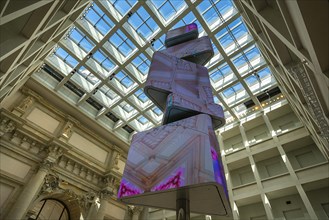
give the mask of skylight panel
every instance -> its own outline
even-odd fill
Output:
[[[132,106],[124,101],[121,103],[120,102],[120,107],[128,113],[131,113],[134,109]]]
[[[145,95],[145,94],[142,89],[137,90],[135,93],[134,93],[137,98],[144,103],[150,99]]]
[[[133,13],[131,17],[128,19],[128,23],[135,29],[138,34],[146,40],[148,40],[153,34],[153,33],[159,29],[159,27],[155,21],[150,16],[146,10],[141,6],[137,11],[138,12]]]
[[[253,71],[259,67],[259,66],[264,64],[266,62],[265,61],[256,45],[254,45],[246,49],[241,53],[237,55],[237,56],[233,58],[233,62],[237,69],[240,74],[243,75],[250,72],[251,71]]]
[[[176,11],[170,3],[168,0],[166,3],[159,8],[159,11],[163,18],[167,21],[171,18],[176,14]]]
[[[150,121],[143,116],[140,116],[137,120],[143,125],[144,125]]]
[[[177,13],[179,11],[184,7],[186,6],[186,5],[185,1],[176,1],[178,0],[173,1],[171,0],[163,2],[156,0],[152,0],[152,2],[156,8],[160,13],[165,20],[167,21],[173,18]]]
[[[132,42],[130,39],[128,39],[126,35],[120,30],[117,31],[117,32],[112,35],[109,39],[110,43],[111,43],[120,51],[122,55],[126,57],[129,56],[132,52],[132,51],[136,49],[136,47]]]
[[[115,66],[114,62],[107,57],[105,56],[104,52],[100,51],[102,50],[97,50],[93,55],[94,60],[98,62],[102,67],[108,71],[113,70],[116,65]]]
[[[152,43],[153,49],[156,51],[160,51],[158,50],[164,49],[165,45],[164,47],[165,35],[164,33],[162,36],[157,39],[157,40]]]
[[[71,31],[69,37],[72,40],[81,48],[86,52],[88,53],[95,45],[90,39],[81,32],[78,28],[74,27]]]
[[[240,17],[232,22],[225,28],[220,31],[215,35],[217,39],[220,43],[226,53],[229,54],[239,49],[247,43],[251,41],[251,37],[246,27],[242,21]]]
[[[127,88],[131,87],[134,83],[134,81],[126,74],[122,71],[119,71],[115,76],[116,79],[123,85]]]
[[[215,84],[218,83],[218,87],[221,87],[232,81],[237,79],[235,75],[230,67],[227,63],[225,63],[223,64],[212,71],[210,73],[210,78]]]
[[[56,50],[55,55],[60,58],[66,63],[70,66],[74,68],[74,67],[78,65],[79,62],[75,59],[62,48],[60,47]]]
[[[110,1],[112,4],[121,15],[123,16],[129,12],[130,12],[131,8],[137,3],[137,0],[110,0]]]
[[[249,87],[252,92],[260,91],[260,90],[262,91],[270,86],[275,84],[276,82],[269,69],[270,68],[265,68],[260,71],[256,73],[254,73],[246,78],[245,80]]]
[[[217,1],[212,0],[208,1],[203,1],[197,8],[209,27],[215,27],[214,25],[216,24],[216,28],[217,26],[222,24],[230,18],[235,14],[237,13],[237,11],[231,1],[227,0],[223,1]]]
[[[217,96],[214,96],[214,103],[219,104],[220,102]]]
[[[86,20],[92,24],[102,35],[105,35],[109,30],[113,28],[114,24],[110,18],[96,5],[98,4],[93,3],[87,10],[85,14],[85,16]]]
[[[162,115],[162,111],[157,107],[153,107],[155,108],[152,108],[152,111],[158,116]]]
[[[199,14],[202,14],[209,9],[211,9],[209,8],[213,6],[212,5],[210,1],[203,1],[197,6],[197,10],[201,13]]]
[[[146,75],[147,74],[151,63],[143,53],[140,54],[140,55],[135,58],[132,62],[133,65],[144,75]]]
[[[99,79],[94,75],[87,69],[85,68],[87,67],[81,66],[78,71],[77,71],[79,75],[80,75],[86,79],[88,79],[86,80],[94,85],[100,82],[100,79]]]
[[[237,103],[238,102],[249,97],[249,96],[242,84],[239,82],[237,83],[231,87],[227,89],[226,89],[221,93],[220,94],[227,104],[232,105],[230,104],[236,105]]]
[[[104,94],[112,100],[116,99],[118,96],[114,91],[107,86],[105,85],[103,85],[100,89]]]

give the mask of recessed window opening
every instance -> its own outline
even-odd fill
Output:
[[[69,210],[67,208],[63,203],[57,200],[51,199],[46,199],[41,201],[34,207],[32,211],[29,211],[33,213],[32,214],[28,219],[29,220],[44,220],[48,219],[55,220],[70,220]]]

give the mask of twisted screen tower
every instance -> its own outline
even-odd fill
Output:
[[[208,71],[203,65],[213,56],[213,50],[209,37],[198,38],[197,25],[194,23],[168,32],[165,41],[167,49],[154,53],[144,91],[149,98],[164,112],[163,125],[159,127],[135,134],[132,140],[118,196],[122,201],[129,204],[170,209],[176,209],[176,205],[182,201],[187,204],[191,212],[212,215],[230,215],[231,211],[229,205],[225,177],[220,159],[217,154],[219,147],[214,131],[225,123],[222,107],[214,103]]]

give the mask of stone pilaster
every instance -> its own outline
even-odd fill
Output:
[[[61,148],[57,146],[50,146],[48,149],[48,155],[40,165],[37,172],[30,180],[25,186],[22,192],[19,196],[16,203],[12,207],[6,219],[23,219],[29,207],[32,202],[37,196],[44,185],[47,175],[55,163],[58,158],[63,152]],[[51,187],[51,185],[48,186]]]

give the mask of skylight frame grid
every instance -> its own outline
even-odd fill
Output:
[[[116,121],[112,131],[121,131],[124,126],[128,126],[134,130],[138,130],[135,123],[142,116],[146,118],[153,126],[161,123],[162,112],[157,111],[155,106],[151,101],[144,105],[140,99],[135,94],[139,89],[143,87],[143,81],[140,77],[146,76],[147,68],[139,68],[146,63],[149,66],[153,51],[164,49],[164,41],[166,30],[192,22],[197,22],[200,35],[198,36],[208,35],[213,43],[214,48],[218,50],[218,54],[223,54],[220,60],[214,59],[209,68],[210,75],[216,69],[224,65],[228,65],[232,70],[232,80],[224,80],[224,83],[212,82],[214,96],[219,104],[221,104],[234,120],[241,117],[234,109],[242,105],[246,101],[250,99],[257,102],[255,94],[262,92],[260,88],[256,93],[250,89],[246,80],[256,71],[261,71],[265,64],[249,70],[241,75],[237,70],[232,60],[238,55],[248,56],[244,54],[249,47],[255,43],[253,39],[246,44],[242,44],[234,52],[225,53],[222,46],[215,35],[220,31],[226,29],[226,25],[232,25],[236,19],[240,19],[238,13],[221,22],[221,26],[210,28],[196,8],[200,3],[200,1],[191,2],[187,0],[183,2],[193,10],[183,10],[178,13],[177,17],[171,18],[166,23],[156,12],[151,10],[150,5],[143,1],[139,1],[130,8],[123,16],[127,16],[119,19],[107,11],[102,11],[105,13],[98,19],[107,18],[115,24],[103,35],[109,39],[104,39],[100,38],[101,34],[97,35],[89,33],[80,22],[77,26],[83,29],[84,36],[88,37],[95,43],[95,47],[92,51],[102,50],[104,55],[110,59],[114,65],[113,69],[109,71],[104,71],[107,75],[98,70],[99,66],[87,65],[90,62],[98,62],[93,59],[94,54],[89,54],[84,50],[87,54],[76,68],[78,69],[83,66],[98,80],[94,85],[95,89],[84,94],[77,103],[78,106],[91,98],[96,101],[98,101],[95,95],[100,90],[99,88],[105,85],[112,89],[117,95],[116,99],[111,106],[104,105],[104,103],[99,103],[105,108],[98,111],[96,119],[100,119],[101,116],[114,115],[120,121]],[[131,31],[125,24],[129,24],[126,19],[138,12],[142,6],[149,16],[135,30],[138,34],[138,29],[146,22],[148,18],[153,18],[158,30],[150,34],[156,40],[145,39],[143,36],[144,42],[139,39],[135,38]],[[232,103],[227,102],[221,97],[221,93],[239,82],[245,90],[246,96]],[[110,41],[109,37],[116,33],[119,29],[125,36],[120,36],[122,41],[118,46],[111,43],[118,51],[118,53],[111,47],[100,45],[104,42]],[[126,103],[132,106],[136,110],[132,114],[127,113],[127,117],[123,117],[122,114],[112,109],[121,108],[121,103]],[[136,47],[135,51],[123,54],[118,48],[121,44],[129,39]],[[122,79],[116,79],[116,74],[120,73],[122,70],[134,83],[130,87],[121,84]],[[70,83],[75,86],[70,75],[59,73],[64,76],[64,82],[59,82],[59,87]],[[100,9],[104,10],[105,6],[95,1]],[[110,82],[109,75],[115,80],[114,84]],[[116,57],[115,53],[121,54],[124,58]],[[138,74],[132,66],[133,66],[142,74]],[[139,58],[138,62],[132,62]],[[83,78],[88,79],[88,75]],[[218,0],[213,2],[217,4]],[[271,84],[270,87],[276,86]]]
[[[140,6],[140,8],[130,17],[129,18],[127,22],[138,34],[143,39],[147,41],[148,40],[158,31],[160,27],[159,26],[156,22],[145,9],[144,6]],[[150,33],[145,35],[146,34],[142,32],[146,30],[143,30],[141,32],[141,28],[143,28],[143,26],[149,29]],[[142,21],[135,24],[136,25],[135,27],[133,22],[132,24],[132,20],[134,20],[135,23],[137,19],[138,19]],[[155,24],[156,25],[155,27],[157,28],[150,27],[150,22]],[[144,11],[142,15],[140,14],[140,10],[142,10]]]
[[[87,8],[83,16],[84,19],[88,22],[100,33],[104,36],[113,28],[115,24],[106,14],[102,9],[100,9],[98,5],[94,2],[93,2],[90,7]],[[92,15],[87,13],[91,13],[94,12],[96,16],[100,17],[96,19],[91,17]],[[109,27],[109,28],[104,27],[104,25],[100,27],[98,26],[100,23],[101,22],[105,22],[103,23]]]

